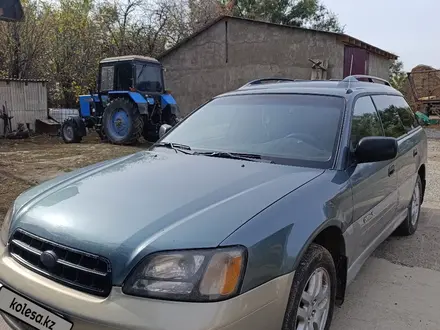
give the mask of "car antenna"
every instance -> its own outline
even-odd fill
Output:
[[[354,57],[353,59],[353,53],[351,56],[350,70],[349,75],[350,77],[348,83],[348,89],[350,89],[351,78],[352,74],[353,62]]]

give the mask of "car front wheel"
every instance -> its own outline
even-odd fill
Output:
[[[327,249],[320,245],[315,244],[311,244],[301,261],[296,271],[284,319],[283,330],[329,330],[334,310],[336,288],[336,271],[332,256]]]

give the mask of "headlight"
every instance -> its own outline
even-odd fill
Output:
[[[154,254],[141,261],[123,285],[123,290],[125,294],[155,298],[184,301],[215,301],[227,299],[237,294],[240,288],[244,273],[246,261],[246,250],[241,247],[210,250],[195,250],[168,252]]]
[[[12,213],[13,208],[11,207],[7,212],[2,224],[1,228],[0,239],[1,237],[1,242],[6,246],[9,238],[9,231],[11,223],[12,217],[13,211]]]

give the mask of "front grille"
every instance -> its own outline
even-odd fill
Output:
[[[111,290],[112,285],[111,280],[111,268],[110,263],[107,259],[54,243],[19,229],[14,232],[9,243],[9,251],[12,257],[20,263],[38,273],[58,282],[78,290],[100,296],[108,296]],[[51,258],[55,262],[51,265],[42,262],[42,253],[50,251],[52,256],[56,254],[56,258]]]

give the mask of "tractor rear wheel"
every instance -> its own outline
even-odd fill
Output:
[[[127,99],[121,98],[115,98],[106,108],[103,117],[103,127],[105,135],[109,141],[114,144],[128,145],[136,143],[142,135],[143,123],[141,116],[135,104]]]
[[[80,129],[77,124],[74,118],[70,117],[64,121],[61,128],[61,134],[62,138],[65,143],[80,143],[82,139],[82,135],[80,133]]]

